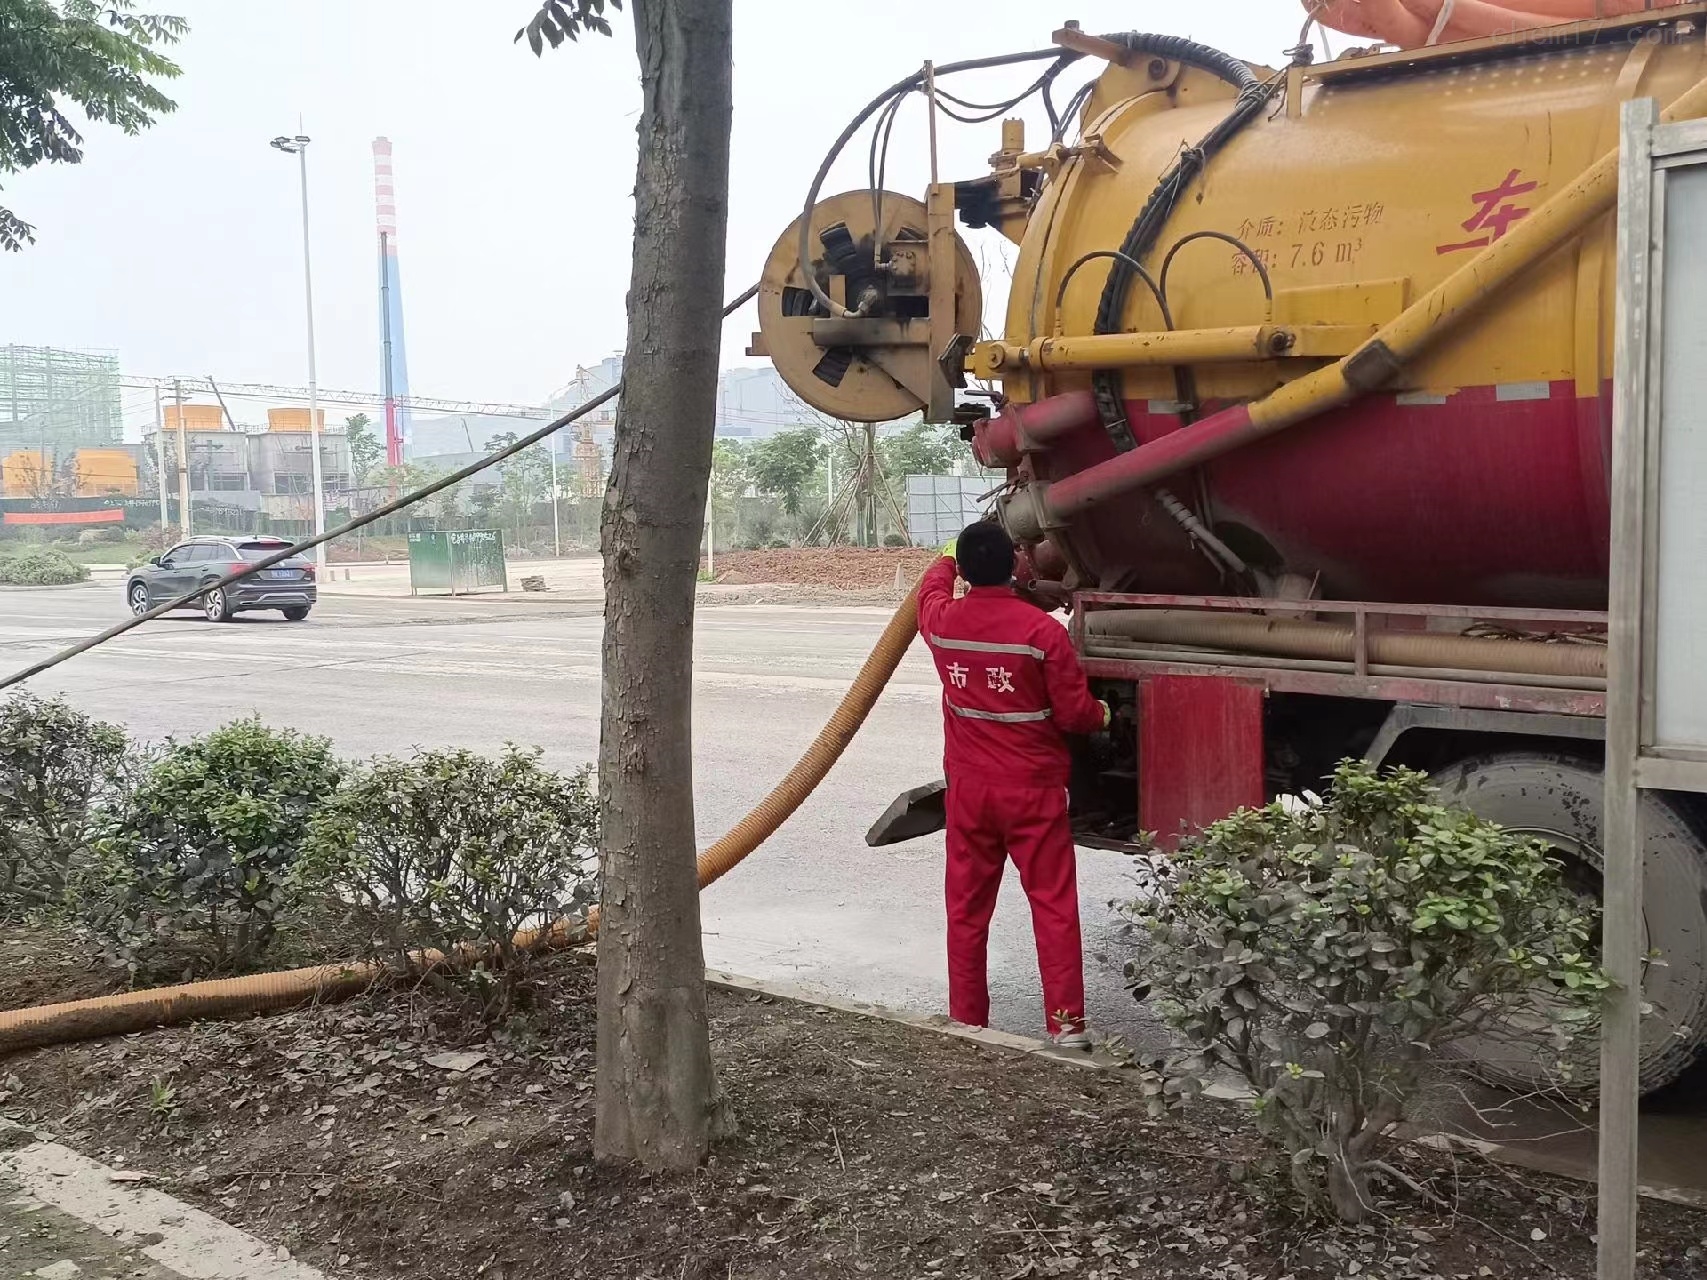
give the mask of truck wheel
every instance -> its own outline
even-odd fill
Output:
[[[1647,947],[1666,963],[1647,968],[1642,992],[1652,1011],[1643,1018],[1640,1084],[1645,1094],[1678,1080],[1707,1044],[1707,843],[1675,804],[1653,793],[1644,793],[1644,920]],[[1443,801],[1549,843],[1564,862],[1567,876],[1598,900],[1602,890],[1602,772],[1597,765],[1563,754],[1528,752],[1491,755],[1466,760],[1433,776]],[[1481,1073],[1505,1085],[1533,1086],[1555,1059],[1543,1035],[1530,1041],[1516,1024],[1504,1032],[1465,1039],[1452,1052],[1476,1061]],[[1572,1091],[1591,1090],[1598,1084],[1597,1038],[1585,1034],[1573,1055]]]

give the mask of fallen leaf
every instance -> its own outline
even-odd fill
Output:
[[[489,1055],[480,1051],[451,1051],[434,1055],[425,1059],[427,1065],[443,1070],[459,1074],[470,1070],[486,1060]]]
[[[1540,1242],[1547,1239],[1547,1232],[1538,1227],[1533,1229],[1530,1234],[1531,1241]]]

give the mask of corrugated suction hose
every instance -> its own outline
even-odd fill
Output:
[[[0,1053],[120,1034],[195,1020],[278,1010],[314,1002],[331,1002],[357,995],[397,972],[378,962],[350,962],[198,982],[70,1002],[0,1012]],[[805,753],[776,787],[732,829],[697,856],[697,881],[702,889],[727,873],[773,834],[815,790],[858,731],[903,658],[917,630],[916,586],[894,613],[842,701]],[[519,935],[516,944],[530,950],[574,944],[597,929],[596,907],[585,923],[564,921]],[[433,968],[447,961],[439,952],[421,952],[414,957],[419,967]],[[470,948],[458,961],[478,958]]]

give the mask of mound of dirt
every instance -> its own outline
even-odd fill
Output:
[[[719,584],[738,585],[772,584],[822,587],[842,591],[869,591],[892,587],[898,565],[908,586],[929,566],[938,553],[924,548],[796,548],[738,551],[717,554],[715,579]]]

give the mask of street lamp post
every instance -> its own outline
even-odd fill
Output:
[[[561,544],[559,514],[559,490],[557,452],[556,443],[559,437],[554,436],[543,442],[547,450],[551,465],[551,497],[553,521],[554,557],[561,560]]]
[[[281,152],[297,156],[299,165],[302,217],[308,371],[310,444],[315,536],[325,533],[325,508],[316,365],[316,352],[309,224],[308,185],[306,163],[306,151],[311,139],[301,134],[291,137],[280,136],[273,139],[270,145]],[[326,546],[322,543],[314,549],[318,567],[323,577],[326,567]]]

